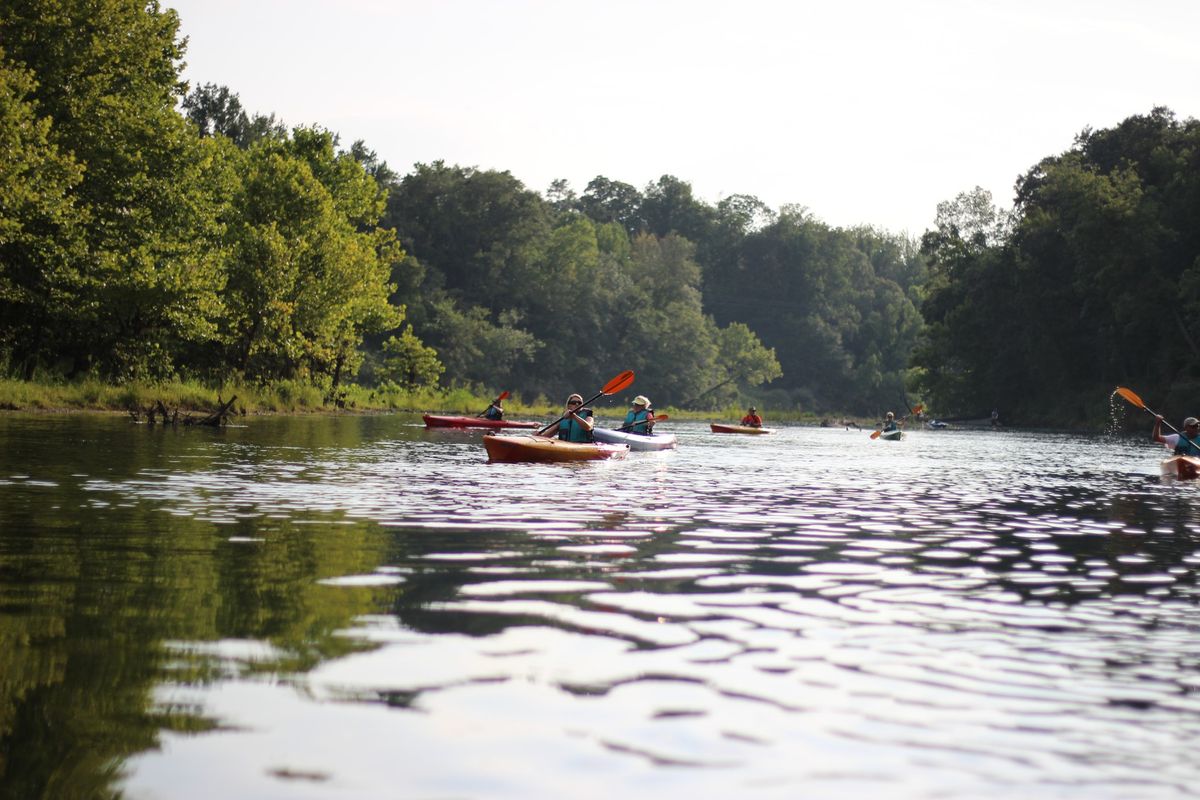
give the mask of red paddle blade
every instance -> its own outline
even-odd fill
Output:
[[[497,398],[497,402],[502,401],[510,396],[509,391],[505,390]]]
[[[1118,387],[1115,391],[1130,403],[1140,408],[1146,408],[1145,404],[1139,396],[1130,389],[1123,387]]]
[[[917,404],[913,409],[913,413],[915,414],[919,414],[922,412],[923,408],[923,404]]]
[[[609,395],[623,390],[632,384],[634,380],[635,374],[632,370],[627,370],[616,376],[605,385],[602,390],[602,394]]]

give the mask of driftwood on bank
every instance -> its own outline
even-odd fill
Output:
[[[160,424],[167,425],[201,425],[213,427],[219,427],[227,424],[237,398],[235,394],[229,401],[224,401],[218,396],[218,409],[210,414],[200,417],[187,413],[181,415],[178,407],[169,410],[161,399],[149,406],[144,411],[134,408],[129,408],[129,415],[133,421],[140,422],[144,414],[146,424],[153,425]]]

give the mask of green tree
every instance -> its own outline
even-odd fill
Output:
[[[79,227],[79,213],[71,194],[82,178],[82,167],[52,144],[50,135],[51,119],[38,117],[29,98],[35,84],[30,72],[7,63],[0,49],[0,151],[5,155],[0,164],[0,362],[10,361],[27,380],[38,363],[52,360],[59,345],[56,333],[72,321],[71,295],[79,290],[81,278],[74,266],[83,253]]]
[[[12,63],[31,71],[37,82],[29,95],[38,116],[53,120],[46,134],[58,152],[69,153],[86,169],[69,195],[79,212],[85,254],[73,262],[81,280],[69,289],[71,312],[60,349],[73,360],[75,371],[94,367],[115,378],[172,372],[180,344],[208,341],[215,335],[222,279],[219,255],[208,246],[219,234],[220,199],[204,174],[208,152],[174,107],[182,92],[177,68],[184,49],[177,39],[178,19],[174,11],[134,0],[20,0],[0,6],[0,38]]]
[[[384,206],[383,191],[352,155],[335,153],[331,134],[313,129],[297,129],[290,141],[263,140],[247,150],[243,182],[234,199],[226,325],[231,361],[246,375],[257,378],[300,377],[331,381],[334,386],[354,375],[361,360],[359,348],[365,334],[397,327],[404,315],[387,301],[392,288],[387,282],[395,263],[404,258],[392,231],[373,227]]]

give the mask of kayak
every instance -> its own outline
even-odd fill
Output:
[[[944,429],[948,427],[948,423],[943,421],[934,419],[927,422],[927,427],[932,430],[939,430]]]
[[[629,451],[629,445],[604,443],[573,443],[557,439],[526,434],[518,435],[503,435],[487,434],[482,438],[490,462],[568,462],[598,460],[624,457]]]
[[[884,432],[880,434],[879,439],[889,441],[898,441],[902,440],[904,435],[902,430],[896,430]]]
[[[728,433],[758,435],[773,433],[773,430],[768,428],[759,428],[748,426],[713,423],[709,423],[713,433]]]
[[[603,429],[598,427],[593,430],[593,437],[600,442],[628,445],[632,452],[671,450],[677,448],[677,440],[675,434],[640,434],[612,429]]]
[[[427,428],[473,428],[496,429],[512,428],[533,429],[542,427],[542,423],[534,422],[495,420],[475,417],[451,416],[424,414],[422,418]]]
[[[1189,456],[1173,456],[1160,462],[1163,476],[1172,476],[1184,480],[1200,478],[1200,458]]]

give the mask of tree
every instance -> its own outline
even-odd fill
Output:
[[[0,8],[0,36],[11,62],[31,72],[37,82],[28,95],[38,115],[52,120],[46,136],[59,153],[69,153],[86,169],[69,194],[80,216],[84,255],[72,262],[80,280],[69,289],[73,313],[61,335],[60,352],[73,358],[75,372],[95,367],[112,378],[172,373],[175,353],[182,345],[207,341],[214,337],[221,285],[220,256],[207,245],[217,238],[222,199],[205,175],[208,152],[174,107],[183,90],[177,68],[184,49],[177,40],[178,18],[174,11],[131,0],[40,0],[9,3]]]
[[[388,276],[403,254],[392,231],[372,227],[383,210],[383,191],[352,154],[335,154],[332,134],[314,129],[296,129],[290,142],[263,140],[247,150],[243,184],[234,198],[234,218],[225,327],[232,362],[247,376],[262,379],[301,377],[330,381],[334,387],[356,372],[361,357],[358,349],[365,334],[398,327],[404,314],[388,303]]]
[[[73,295],[79,291],[81,278],[74,266],[83,254],[78,211],[71,194],[82,178],[82,167],[50,142],[51,119],[37,117],[33,104],[28,99],[35,85],[31,72],[7,64],[0,49],[0,151],[5,155],[0,164],[0,361],[11,361],[25,379],[31,378],[36,364],[52,360],[58,348],[57,332],[73,320]]]

